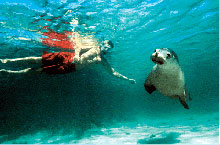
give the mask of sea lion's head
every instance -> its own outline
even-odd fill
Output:
[[[151,56],[152,61],[157,64],[160,65],[166,64],[169,63],[178,63],[178,58],[176,54],[173,50],[166,48],[159,48],[161,49],[156,49],[152,55]]]

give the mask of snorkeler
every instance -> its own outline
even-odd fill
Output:
[[[49,38],[44,38],[41,40],[42,44],[49,46],[54,47],[69,49],[73,50],[73,52],[54,52],[56,53],[43,52],[42,57],[29,57],[10,59],[0,59],[0,63],[19,62],[25,63],[23,62],[31,63],[42,64],[41,67],[35,68],[28,68],[21,70],[16,71],[10,70],[1,69],[0,72],[11,73],[18,73],[39,72],[43,72],[49,74],[63,74],[72,72],[80,69],[86,67],[91,64],[98,64],[98,63],[102,64],[107,71],[112,75],[122,79],[130,81],[133,84],[137,82],[133,79],[130,79],[114,70],[105,58],[105,55],[110,51],[108,50],[114,47],[112,41],[106,40],[100,43],[94,37],[90,35],[84,36],[80,35],[78,32],[74,32],[63,34],[57,33],[51,30],[52,29],[44,28],[50,31],[43,34]],[[55,36],[57,40],[53,41]]]

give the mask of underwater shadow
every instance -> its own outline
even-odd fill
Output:
[[[0,139],[0,143],[8,141],[12,141],[24,135],[34,134],[40,131],[49,131],[49,136],[57,135],[60,130],[64,130],[58,135],[65,135],[74,134],[72,140],[77,140],[84,136],[84,132],[91,128],[102,126],[103,122],[106,122],[105,115],[105,111],[108,105],[102,96],[102,93],[98,93],[102,90],[102,83],[97,84],[92,78],[99,78],[95,71],[90,71],[88,72],[83,72],[87,75],[73,74],[52,76],[40,74],[38,75],[11,75],[5,80],[1,79],[0,81],[3,84],[0,88]],[[18,143],[28,143],[28,141],[24,141]],[[104,110],[101,113],[100,110]],[[96,89],[97,86],[99,90]]]
[[[180,140],[176,139],[180,136],[180,133],[175,132],[171,132],[169,133],[165,133],[165,136],[163,137],[158,138],[154,137],[149,138],[141,139],[136,142],[139,144],[171,144],[180,143]]]

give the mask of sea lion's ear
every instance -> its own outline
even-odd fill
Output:
[[[145,83],[144,86],[146,91],[150,94],[156,90],[155,86],[154,85]]]

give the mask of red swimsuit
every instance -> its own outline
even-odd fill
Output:
[[[68,73],[74,71],[76,71],[75,64],[72,63],[73,59],[74,59],[75,53],[73,52],[59,52],[53,53],[43,52],[42,59],[42,71],[47,73],[50,74],[61,74]],[[58,33],[46,27],[43,28],[49,30],[49,32],[44,32],[43,35],[49,37],[47,38],[41,38],[43,39],[42,43],[47,46],[52,47],[62,48],[66,49],[70,49],[74,50],[74,48],[75,44],[69,40],[68,35],[73,35],[73,32]]]
[[[47,73],[50,74],[61,74],[68,73],[74,71],[76,71],[75,64],[72,63],[73,59],[74,59],[75,53],[69,52],[62,52],[52,53],[44,52],[42,56],[42,71]]]
[[[43,32],[43,35],[49,37],[47,38],[41,38],[43,39],[42,43],[47,46],[52,47],[62,48],[67,49],[74,49],[75,44],[72,42],[71,42],[69,37],[67,36],[72,36],[75,34],[72,32],[67,31],[63,33],[58,33],[54,31],[51,29],[47,28],[47,26],[42,28],[45,29],[49,31],[50,32]]]

